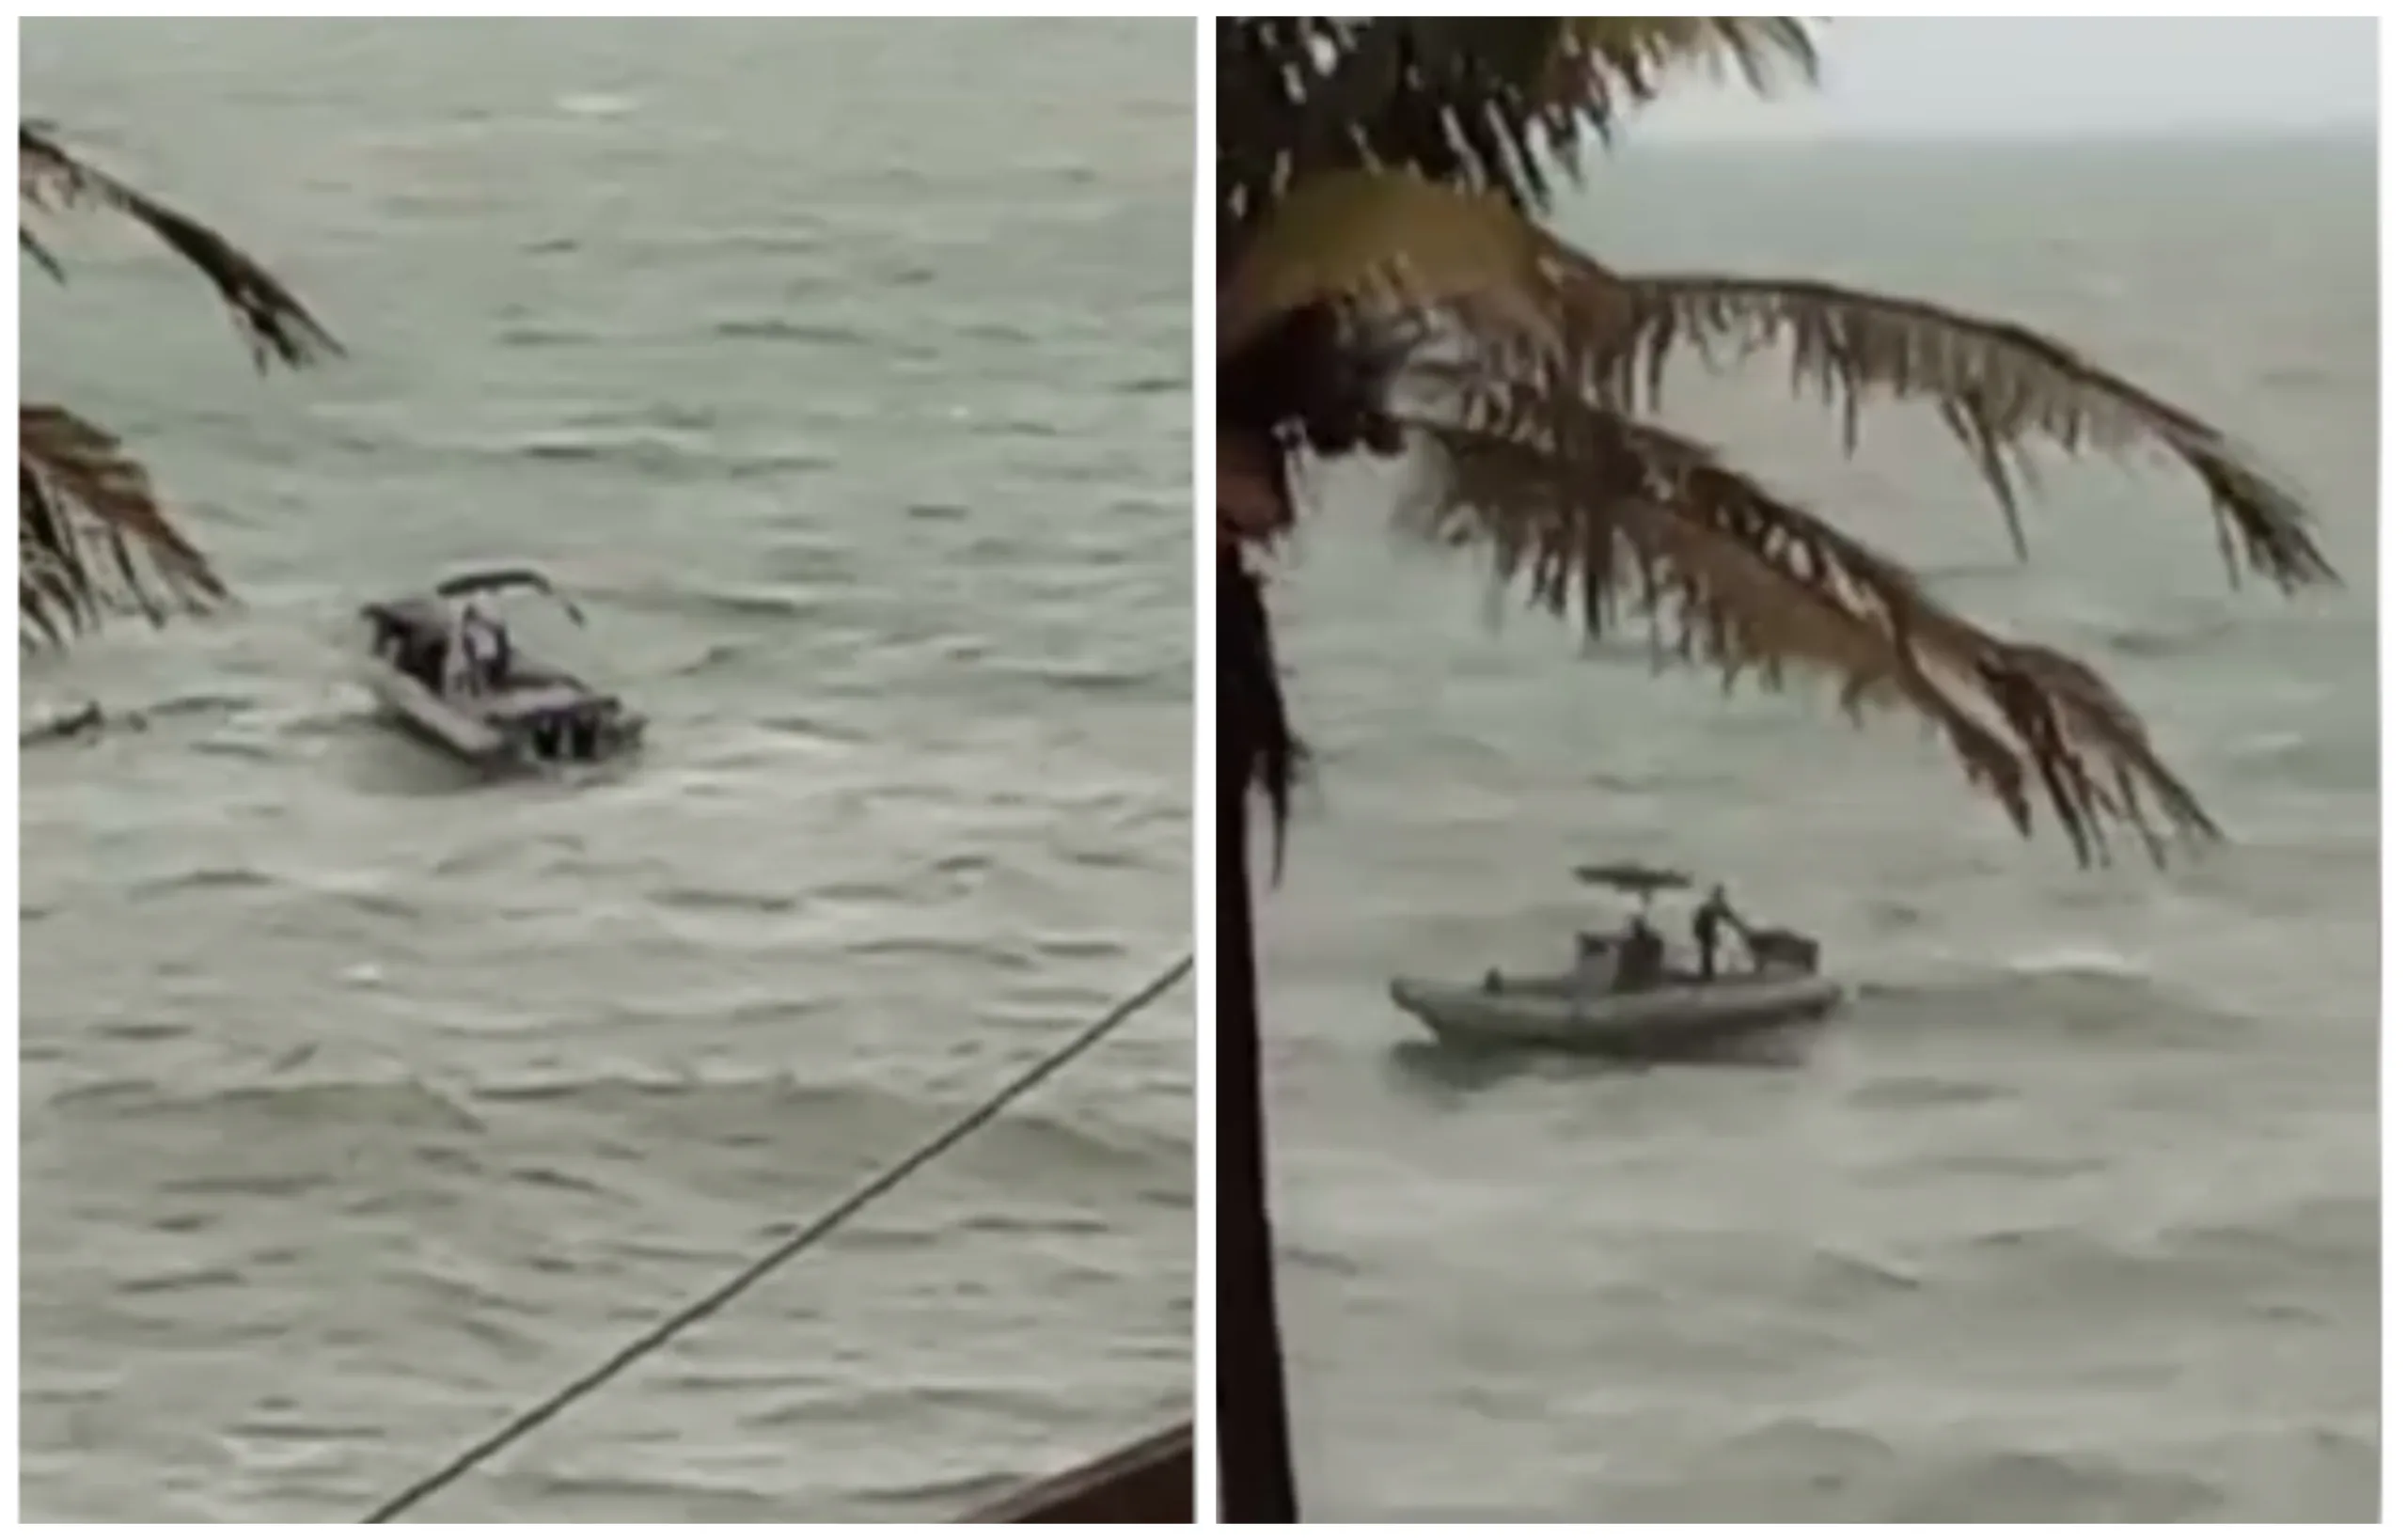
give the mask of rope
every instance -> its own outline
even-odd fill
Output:
[[[715,1314],[770,1274],[998,1116],[1015,1101],[1090,1049],[1193,971],[1194,959],[1191,951],[1000,1089],[984,1103],[855,1191],[819,1218],[702,1296],[684,1307],[539,1404],[524,1411],[432,1473],[378,1505],[362,1522],[387,1523],[437,1494],[600,1388],[692,1326]]]

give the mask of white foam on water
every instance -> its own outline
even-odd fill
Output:
[[[631,94],[602,92],[578,92],[561,95],[555,100],[555,108],[567,116],[599,118],[611,118],[626,116],[640,108],[640,99]]]
[[[2008,960],[2008,969],[2019,974],[2091,974],[2136,980],[2149,977],[2150,969],[2142,958],[2093,944],[2070,943],[2021,953]]]

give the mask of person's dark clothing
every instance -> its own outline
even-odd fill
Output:
[[[1744,925],[1719,888],[1706,902],[1698,906],[1692,920],[1692,933],[1698,948],[1702,977],[1709,981],[1715,976],[1719,945],[1724,927],[1743,933]]]

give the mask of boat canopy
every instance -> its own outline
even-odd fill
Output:
[[[1675,869],[1653,867],[1632,862],[1584,865],[1574,870],[1577,879],[1584,884],[1606,887],[1645,897],[1659,891],[1686,888],[1693,885],[1691,874]]]
[[[437,583],[433,591],[439,598],[454,601],[476,593],[530,588],[556,601],[574,623],[585,625],[585,617],[574,602],[541,573],[528,567],[506,567],[457,574]]]

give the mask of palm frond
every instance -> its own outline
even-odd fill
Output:
[[[21,215],[88,205],[116,212],[143,227],[206,276],[217,290],[262,369],[275,360],[294,367],[343,352],[339,344],[280,280],[212,228],[152,198],[71,154],[45,129],[21,121],[20,152]],[[21,249],[57,277],[64,272],[48,247],[21,224]]]
[[[55,405],[30,404],[20,407],[20,647],[62,646],[71,636],[94,628],[109,613],[139,613],[158,623],[175,609],[200,614],[226,603],[229,593],[200,552],[181,534],[158,502],[148,475],[107,432]]]
[[[53,254],[31,232],[21,225],[20,233],[21,253],[30,258],[55,280],[64,284],[66,276],[63,267]]]
[[[1556,289],[1557,243],[1502,196],[1455,188],[1408,172],[1344,171],[1316,176],[1278,202],[1219,286],[1216,341],[1222,361],[1239,354],[1289,313],[1334,301],[1369,308],[1424,309],[1450,306],[1487,316],[1534,340],[1549,340],[1562,329],[1550,307]]]
[[[1820,390],[1842,410],[1849,448],[1861,401],[1880,396],[1929,400],[1984,472],[2022,547],[2016,492],[2035,448],[2126,453],[2152,445],[2170,450],[2206,485],[2227,557],[2287,588],[2332,577],[2301,506],[2221,433],[2036,332],[1922,304],[1823,285],[1687,278],[1627,280],[1534,228],[1516,238],[1502,201],[1386,191],[1408,179],[1348,175],[1347,189],[1284,234],[1278,210],[1230,286],[1258,283],[1243,351],[1224,364],[1222,422],[1250,437],[1238,486],[1282,527],[1291,515],[1285,456],[1379,446],[1377,425],[1413,424],[1435,435],[1457,469],[1445,506],[1484,510],[1483,536],[1512,571],[1527,559],[1540,597],[1561,608],[1576,587],[1593,626],[1628,576],[1647,608],[1679,614],[1684,636],[1728,668],[1775,676],[1783,662],[1815,662],[1843,677],[1846,700],[1900,702],[1942,727],[1978,783],[2029,829],[2028,766],[2084,861],[2104,854],[2107,825],[2128,824],[2161,856],[2158,814],[2181,837],[2212,833],[2195,799],[2158,759],[2135,715],[2088,668],[2060,654],[1990,635],[1934,601],[1905,571],[1630,414],[1659,404],[1667,357],[1682,344],[1717,362],[1786,342],[1800,387]],[[1452,218],[1471,231],[1431,233]],[[1800,605],[1806,589],[1836,603]]]
[[[1567,149],[1568,129],[1581,126],[1609,140],[1628,114],[1653,101],[1683,70],[1715,79],[1732,70],[1758,94],[1774,90],[1783,73],[1792,73],[1810,86],[1818,79],[1819,59],[1808,24],[1794,18],[1563,18],[1561,37],[1540,79],[1536,100],[1553,115],[1538,123],[1558,149]]]
[[[60,645],[113,612],[137,612],[159,623],[172,612],[202,613],[225,604],[230,595],[207,560],[168,517],[144,471],[111,433],[56,405],[23,405],[20,411],[20,649]],[[149,230],[215,286],[261,369],[277,361],[296,367],[342,351],[339,344],[279,280],[215,230],[96,168],[66,149],[46,125],[20,120],[21,251],[63,282],[64,273],[55,255],[30,228],[35,212],[93,206],[120,215]]]
[[[1811,36],[1801,22],[1780,18],[1222,18],[1218,21],[1219,165],[1223,261],[1244,230],[1291,187],[1336,169],[1406,169],[1429,180],[1500,196],[1526,212],[1544,209],[1559,181],[1579,180],[1582,137],[1609,140],[1628,115],[1657,96],[1681,65],[1714,72],[1732,66],[1759,89],[1769,88],[1778,66],[1788,63],[1810,80],[1817,66]]]
[[[1929,402],[1973,460],[2006,514],[2018,552],[2027,554],[2018,493],[2031,489],[2029,451],[2049,445],[2070,456],[2094,451],[2120,457],[2152,446],[2170,452],[2208,492],[2224,554],[2237,582],[2242,564],[2285,589],[2336,577],[2315,543],[2306,509],[2229,439],[2197,416],[2031,329],[1921,302],[1811,281],[1688,275],[1611,275],[1612,320],[1574,346],[1611,398],[1636,409],[1659,404],[1667,360],[1680,351],[1719,366],[1770,350],[1785,352],[1794,384],[1839,411],[1845,448],[1854,449],[1862,404],[1882,399]]]
[[[2156,753],[2135,713],[2077,659],[1992,634],[1942,604],[1905,571],[1685,441],[1635,420],[1660,404],[1669,357],[1687,351],[1710,366],[1785,351],[1796,386],[1835,407],[1850,451],[1865,401],[1921,401],[1934,407],[1999,500],[2019,552],[2028,550],[2020,511],[2038,453],[2168,453],[2204,486],[2233,575],[2251,570],[2286,589],[2334,579],[2301,503],[2235,443],[2195,416],[2032,330],[1922,302],[1805,281],[1618,274],[1562,242],[1537,221],[1553,181],[1576,173],[1581,134],[1612,128],[1683,62],[1733,63],[1759,86],[1780,61],[1814,69],[1810,37],[1786,19],[1243,19],[1221,22],[1220,514],[1224,550],[1268,542],[1292,521],[1297,456],[1400,452],[1408,425],[1438,449],[1441,471],[1424,533],[1486,544],[1506,576],[1526,575],[1534,600],[1602,628],[1621,605],[1673,625],[1683,655],[1776,684],[1800,665],[1836,676],[1846,708],[1903,708],[1940,728],[1974,778],[2027,833],[2043,798],[2084,861],[2104,857],[2112,827],[2128,825],[2161,857],[2168,841],[2212,838],[2212,822]]]
[[[1260,540],[1274,537],[1293,523],[1292,466],[1301,453],[1334,458],[1359,449],[1390,457],[1404,448],[1391,401],[1402,369],[1420,339],[1408,329],[1378,330],[1344,302],[1318,302],[1285,311],[1249,345],[1219,362],[1216,384],[1220,449],[1220,513],[1223,532],[1241,531]]]
[[[1726,467],[1703,447],[1595,407],[1571,415],[1556,400],[1546,433],[1529,431],[1539,403],[1478,420],[1408,416],[1407,422],[1436,451],[1425,497],[1406,515],[1416,531],[1447,545],[1485,545],[1501,580],[1524,579],[1533,601],[1599,634],[1628,615],[1646,619],[1659,659],[1718,668],[1729,684],[1749,673],[1777,690],[1806,669],[1835,679],[1843,710],[1904,709],[1939,729],[1978,790],[2000,804],[2023,834],[2033,830],[2036,780],[2082,862],[2107,858],[2114,825],[2136,830],[2151,856],[2163,858],[2167,839],[2211,840],[2217,831],[2195,798],[2159,758],[2137,716],[2094,672],[2067,656],[1994,636],[1938,600],[1908,573],[1813,514]]]

